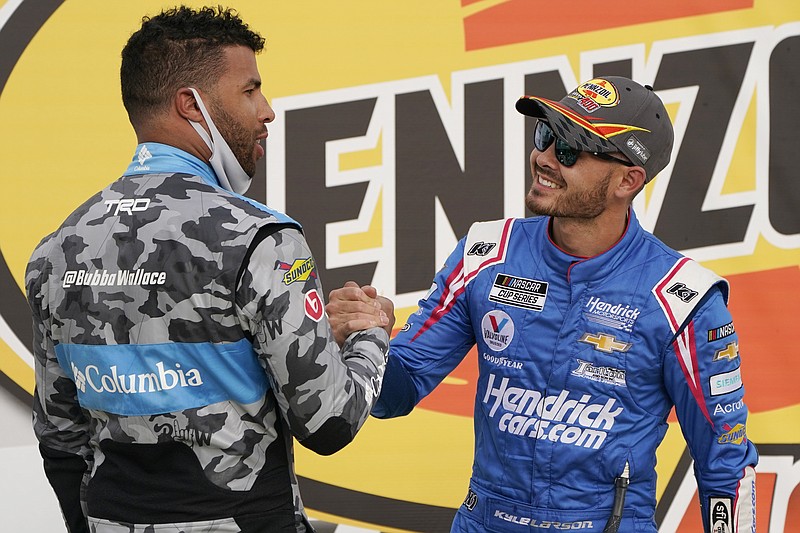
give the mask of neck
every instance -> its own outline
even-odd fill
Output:
[[[160,124],[156,127],[151,127],[141,126],[136,129],[137,143],[156,142],[177,148],[190,154],[207,163],[208,163],[211,156],[211,151],[186,120],[171,122],[166,121]]]
[[[626,229],[628,212],[626,207],[625,211],[615,212],[606,211],[593,219],[584,219],[560,217],[552,217],[551,238],[558,247],[570,254],[580,257],[592,257],[600,254],[611,248],[621,237]]]

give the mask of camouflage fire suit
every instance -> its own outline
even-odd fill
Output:
[[[319,454],[331,454],[350,442],[363,424],[380,389],[388,343],[388,333],[378,328],[352,334],[340,351],[323,310],[322,291],[311,253],[296,221],[220,187],[211,168],[187,153],[162,144],[141,144],[125,174],[79,207],[35,249],[26,273],[26,289],[33,313],[35,369],[34,424],[47,475],[55,491],[70,531],[169,531],[196,532],[305,531],[310,527],[304,512],[293,467],[292,436]]]

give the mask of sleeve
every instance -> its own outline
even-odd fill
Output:
[[[351,442],[365,421],[380,391],[385,368],[389,336],[381,327],[353,333],[339,350],[324,309],[322,288],[315,269],[313,257],[302,234],[295,228],[282,228],[254,242],[237,289],[237,312],[243,325],[253,337],[255,350],[268,375],[276,400],[292,434],[306,447],[322,455],[332,454]]]
[[[33,426],[43,460],[45,474],[55,493],[60,505],[67,529],[71,533],[89,532],[82,492],[92,461],[92,453],[89,444],[89,422],[78,403],[75,384],[58,363],[48,325],[50,319],[47,304],[47,278],[50,268],[46,258],[38,248],[28,265],[26,276],[26,289],[33,320],[33,352],[35,364],[35,387],[33,403]]]
[[[428,293],[419,303],[419,310],[411,316],[396,337],[392,340],[383,391],[372,413],[376,418],[388,418],[407,415],[426,396],[458,365],[475,342],[467,301],[464,261],[465,240],[462,239],[448,258],[443,268],[438,272]]]
[[[732,319],[719,288],[715,285],[706,295],[694,314],[667,349],[665,361],[665,383],[674,402],[681,428],[693,459],[705,532],[715,531],[748,532],[755,529],[755,468],[758,458],[757,450],[746,434],[748,408],[744,401],[744,390],[740,368],[739,344]]]

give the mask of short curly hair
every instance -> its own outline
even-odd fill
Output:
[[[204,7],[197,10],[184,6],[167,9],[154,17],[143,16],[141,28],[132,34],[122,51],[122,60],[120,72],[122,100],[133,125],[166,109],[174,93],[182,87],[193,86],[207,89],[214,86],[223,73],[223,51],[225,47],[237,45],[246,46],[258,53],[263,51],[265,40],[240,19],[236,11],[221,7]]]

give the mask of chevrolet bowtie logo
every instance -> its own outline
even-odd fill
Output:
[[[732,360],[739,356],[738,349],[738,342],[731,342],[723,349],[717,351],[714,356],[713,361],[717,361],[723,359],[727,359]]]
[[[603,334],[596,334],[584,333],[580,340],[582,342],[593,345],[596,350],[606,353],[612,353],[616,351],[621,352],[626,352],[631,348],[632,343],[617,341],[614,336]]]

